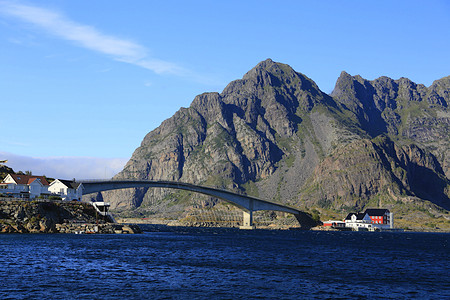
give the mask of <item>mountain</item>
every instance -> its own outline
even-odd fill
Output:
[[[380,134],[387,134],[395,139],[417,144],[430,150],[440,161],[443,170],[447,177],[450,177],[450,141],[449,137],[450,121],[450,113],[448,107],[450,100],[450,76],[437,80],[428,88],[421,84],[416,84],[405,77],[395,81],[387,77],[382,77],[372,81],[365,80],[359,76],[351,76],[346,73],[342,72],[331,95],[356,116],[360,127],[374,137]]]
[[[322,92],[311,79],[288,66],[268,59],[260,63],[241,79],[232,82],[220,93],[207,93],[196,96],[190,107],[181,109],[155,129],[147,134],[124,168],[114,179],[173,180],[223,188],[298,207],[325,217],[342,217],[345,213],[369,207],[386,206],[407,220],[411,215],[424,215],[430,227],[450,226],[448,219],[450,184],[449,129],[450,77],[437,80],[429,87],[418,85],[405,78],[394,80],[384,77],[371,81],[342,72],[331,95]],[[204,196],[165,189],[148,189],[142,188],[107,192],[102,194],[117,212],[127,215],[156,216],[168,218],[179,218],[188,214],[193,206],[212,207],[217,201]]]

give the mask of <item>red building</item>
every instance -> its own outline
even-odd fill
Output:
[[[327,227],[338,228],[344,228],[345,226],[345,222],[341,221],[338,221],[331,220],[323,222],[323,226]]]
[[[366,209],[365,213],[368,214],[372,221],[372,224],[376,224],[387,225],[391,224],[391,214],[389,210],[387,209]]]

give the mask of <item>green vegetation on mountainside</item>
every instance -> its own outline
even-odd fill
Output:
[[[196,97],[190,107],[181,109],[159,127],[148,134],[127,165],[117,178],[138,178],[158,180],[174,180],[222,188],[301,208],[323,219],[327,216],[337,216],[371,207],[385,207],[393,210],[402,227],[414,215],[430,228],[445,228],[448,215],[438,209],[449,209],[450,143],[450,113],[448,109],[450,81],[447,77],[436,81],[429,88],[416,84],[405,78],[395,80],[385,77],[370,81],[342,72],[331,95],[324,94],[312,80],[287,65],[265,60],[248,72],[242,79],[231,82],[222,93],[205,93]],[[139,213],[181,218],[200,199],[204,206],[216,206],[219,202],[207,197],[170,190],[149,189],[105,193],[112,204],[122,211],[142,209]],[[425,203],[433,204],[426,214],[423,210]]]

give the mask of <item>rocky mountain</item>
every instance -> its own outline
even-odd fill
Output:
[[[171,180],[224,188],[320,213],[324,216],[340,216],[349,211],[378,206],[387,207],[405,217],[408,210],[425,211],[434,218],[443,218],[441,223],[450,225],[447,219],[450,206],[450,171],[449,142],[450,113],[448,106],[450,99],[450,77],[437,80],[428,88],[404,78],[397,80],[384,77],[371,81],[342,72],[331,95],[322,92],[311,79],[288,66],[269,59],[260,63],[241,79],[232,82],[220,93],[207,93],[196,96],[189,108],[182,108],[146,136],[125,167],[115,178],[126,179]],[[133,210],[145,216],[152,215],[179,217],[187,213],[192,206],[214,206],[215,200],[206,197],[164,189],[131,189],[102,193],[116,211],[121,212]]]
[[[450,100],[450,76],[437,80],[428,88],[421,84],[416,84],[405,77],[395,81],[387,77],[382,77],[372,81],[368,81],[358,76],[351,76],[343,71],[331,95],[335,99],[341,103],[357,117],[360,127],[374,137],[380,134],[387,134],[396,140],[401,140],[407,143],[415,143],[431,151],[439,160],[446,177],[450,178],[450,140],[449,136],[450,122],[450,114],[448,107]]]

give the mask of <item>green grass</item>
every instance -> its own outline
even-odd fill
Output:
[[[255,183],[253,181],[249,181],[244,184],[241,185],[241,188],[245,191],[246,195],[255,197],[259,197],[259,190]]]

